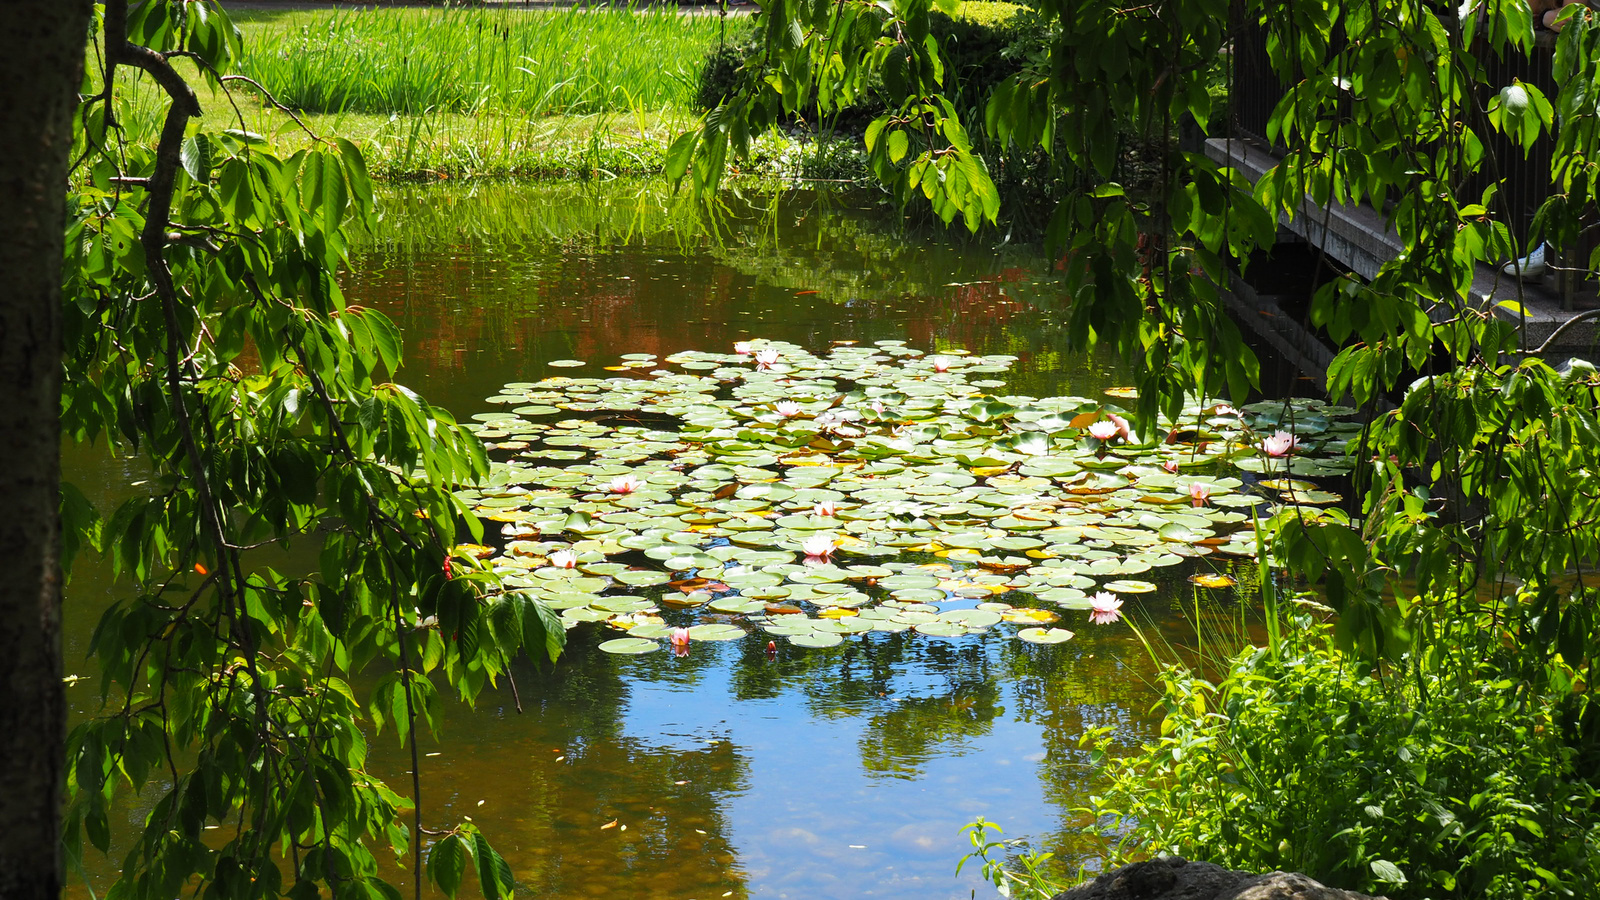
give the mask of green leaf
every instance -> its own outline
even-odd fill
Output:
[[[428,879],[442,892],[448,897],[453,898],[457,895],[465,869],[467,852],[459,836],[451,834],[439,840],[431,847],[428,855],[426,867]]]
[[[689,131],[678,136],[669,147],[664,162],[664,169],[666,177],[676,188],[686,174],[701,136],[699,131]]]
[[[490,845],[485,837],[480,832],[473,835],[475,850],[474,854],[481,890],[486,900],[498,900],[502,897],[511,897],[514,887],[514,882],[509,865]]]
[[[907,152],[909,144],[908,137],[905,131],[901,129],[897,129],[889,133],[887,141],[887,152],[891,161],[897,163],[903,159]]]
[[[1370,862],[1369,867],[1376,879],[1381,882],[1389,884],[1400,885],[1407,883],[1408,879],[1397,865],[1384,859],[1378,859]]]
[[[185,172],[197,183],[205,183],[209,181],[214,161],[215,148],[209,136],[203,131],[186,139],[181,146],[180,161]]]

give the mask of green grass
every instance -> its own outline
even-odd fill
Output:
[[[706,53],[719,39],[723,25],[716,16],[685,16],[672,9],[573,8],[561,11],[481,8],[310,11],[251,17],[244,22],[245,52],[239,70],[259,81],[288,106],[304,111],[397,114],[500,112],[536,116],[689,107]]]

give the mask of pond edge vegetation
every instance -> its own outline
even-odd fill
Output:
[[[1316,295],[1310,317],[1341,345],[1327,389],[1362,406],[1370,421],[1353,450],[1360,507],[1280,516],[1270,524],[1268,647],[1220,657],[1227,671],[1213,680],[1179,668],[1167,678],[1164,736],[1132,759],[1110,764],[1111,786],[1087,812],[1115,853],[1205,852],[1221,863],[1307,868],[1316,878],[1405,898],[1576,895],[1600,881],[1595,780],[1600,774],[1600,722],[1588,672],[1600,646],[1592,565],[1600,554],[1600,373],[1580,360],[1560,368],[1520,353],[1515,330],[1468,302],[1474,266],[1520,256],[1539,238],[1573,246],[1591,227],[1600,169],[1586,160],[1600,140],[1600,25],[1573,5],[1554,52],[1561,93],[1486,82],[1477,53],[1535,52],[1526,5],[1486,0],[1454,19],[1413,0],[1244,6],[1293,90],[1272,116],[1282,162],[1256,184],[1170,140],[1178,122],[1212,123],[1215,61],[1230,37],[1231,3],[1183,0],[1130,10],[1074,0],[1041,3],[1032,49],[978,107],[960,105],[926,0],[768,6],[735,91],[665,149],[664,173],[707,199],[774,127],[800,114],[835,120],[866,99],[865,164],[900,204],[975,230],[1013,216],[1001,191],[1008,171],[1047,173],[1052,208],[1040,228],[1062,257],[1075,345],[1113,344],[1140,374],[1136,425],[1145,436],[1192,398],[1248,395],[1256,361],[1221,308],[1217,285],[1273,241],[1274,219],[1315,201],[1370,199],[1387,210],[1408,248],[1370,281],[1332,279]],[[395,668],[370,714],[408,740],[435,718],[434,671],[468,701],[505,673],[514,652],[554,656],[561,629],[546,606],[449,562],[447,550],[478,526],[447,489],[487,473],[482,444],[443,413],[383,377],[399,364],[398,332],[381,314],[345,305],[333,276],[349,251],[345,229],[372,216],[370,176],[360,147],[340,139],[277,155],[249,128],[186,131],[201,106],[161,52],[189,54],[216,89],[240,55],[240,38],[220,9],[205,3],[107,3],[95,61],[103,76],[80,109],[68,266],[66,431],[150,448],[170,489],[104,519],[67,490],[64,547],[102,547],[145,588],[138,601],[112,610],[93,645],[123,708],[73,733],[68,833],[107,846],[109,798],[173,766],[172,779],[126,862],[119,896],[168,897],[197,877],[211,896],[314,895],[321,885],[392,898],[366,840],[409,852],[421,887],[422,808],[400,827],[405,800],[364,774],[358,703],[336,676],[380,655]],[[1489,139],[1503,136],[1522,151],[1545,132],[1557,141],[1551,193],[1530,240],[1508,228],[1493,186],[1462,195],[1466,176],[1495,169]],[[427,875],[452,896],[470,865],[490,898],[512,890],[505,863],[466,821],[435,835]],[[299,539],[334,509],[342,526],[316,575],[299,579],[245,565],[242,547]],[[145,131],[117,129],[118,67],[140,68],[165,92]],[[200,839],[203,823],[236,813],[250,822],[220,851]],[[1130,134],[1157,150],[1136,189],[1123,162]],[[1335,623],[1328,633],[1275,600],[1325,603]],[[455,638],[433,654],[415,635],[429,615]],[[178,774],[168,737],[199,748],[195,769]],[[271,853],[281,837],[295,850],[290,885]],[[1293,838],[1313,816],[1325,817],[1319,845]]]

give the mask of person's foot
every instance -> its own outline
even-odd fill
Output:
[[[1546,252],[1545,244],[1542,244],[1526,256],[1514,262],[1505,264],[1501,270],[1503,274],[1513,277],[1519,277],[1525,280],[1541,277],[1547,271]]]

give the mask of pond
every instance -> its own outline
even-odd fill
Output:
[[[555,666],[518,663],[515,684],[486,692],[475,711],[448,702],[443,741],[421,745],[424,819],[436,827],[470,816],[509,860],[523,898],[964,898],[989,891],[973,868],[953,874],[967,844],[961,826],[982,815],[1075,865],[1087,844],[1073,836],[1096,775],[1078,741],[1086,729],[1109,726],[1113,744],[1126,747],[1152,734],[1153,663],[1126,625],[1091,626],[1080,606],[1060,614],[1076,637],[1058,645],[1018,642],[1009,628],[943,638],[904,629],[856,634],[832,647],[809,648],[761,633],[728,642],[695,642],[688,656],[604,654],[597,645],[619,634],[594,621],[572,628],[566,653]],[[843,344],[1007,358],[1006,393],[1095,397],[1124,380],[1110,354],[1063,354],[1051,262],[1030,250],[899,231],[892,213],[871,198],[798,192],[776,199],[726,195],[715,222],[676,206],[655,187],[614,184],[393,188],[382,197],[383,221],[344,281],[347,297],[390,314],[406,336],[402,381],[465,421],[504,409],[488,402],[506,385],[562,376],[606,378],[624,354],[662,358],[697,350],[729,354],[735,341],[770,341],[820,356]],[[1134,621],[1177,645],[1193,645],[1197,615],[1212,629],[1237,623],[1254,568],[1248,561],[1228,558],[1207,568],[1239,578],[1235,591],[1203,591],[1185,581],[1193,566],[1162,568],[1145,575],[1157,589],[1128,603]],[[73,671],[111,590],[104,573],[81,561],[68,595],[68,672]],[[139,464],[69,449],[67,475],[104,506],[140,484]],[[375,743],[372,768],[404,793],[411,757],[387,738]],[[114,865],[102,859],[88,873],[99,891]],[[89,712],[98,692],[79,686],[71,698]]]

